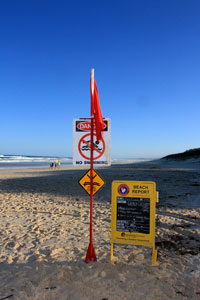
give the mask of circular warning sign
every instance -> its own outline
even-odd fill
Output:
[[[78,148],[79,152],[83,158],[90,160],[91,142],[91,133],[88,133],[81,138],[78,144]],[[93,152],[93,159],[95,160],[99,158],[104,154],[105,150],[105,142],[102,137],[97,143],[96,134],[94,134]]]

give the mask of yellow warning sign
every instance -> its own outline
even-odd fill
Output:
[[[156,203],[158,200],[158,194],[156,191],[156,185],[154,182],[140,181],[112,181],[112,210],[111,231],[111,235],[110,239],[111,243],[111,261],[113,257],[113,243],[137,245],[147,246],[152,248],[152,264],[156,264],[157,253],[155,246],[155,223]]]
[[[104,180],[101,178],[95,170],[93,170],[93,195],[98,191],[99,191],[101,187],[105,184]],[[84,188],[86,192],[90,195],[90,182],[91,170],[90,170],[79,180],[79,184]]]

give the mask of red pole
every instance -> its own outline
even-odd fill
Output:
[[[90,261],[97,261],[93,245],[93,225],[92,221],[93,205],[93,165],[93,157],[94,139],[94,118],[92,106],[93,104],[91,98],[91,137],[90,162],[90,241],[87,252],[85,260],[86,263]]]
[[[94,118],[92,116],[91,119],[91,154],[90,156],[91,160],[90,179],[90,242],[92,245],[92,235],[93,231],[92,224],[93,226],[92,221],[93,205],[93,151],[94,137],[93,133],[94,125],[94,121],[93,123]]]

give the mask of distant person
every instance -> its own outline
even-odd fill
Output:
[[[60,167],[60,163],[58,159],[57,158],[55,165],[55,167]]]

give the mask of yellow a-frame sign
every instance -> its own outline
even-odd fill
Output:
[[[136,245],[140,245],[145,246],[152,247],[152,264],[156,264],[157,258],[157,251],[155,248],[155,222],[156,202],[158,202],[158,194],[156,191],[156,185],[154,182],[140,181],[112,181],[112,199],[111,234],[110,240],[111,244],[111,263],[113,258],[113,243]]]

